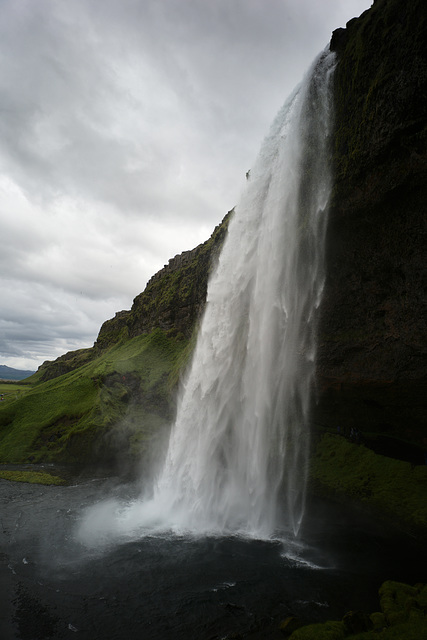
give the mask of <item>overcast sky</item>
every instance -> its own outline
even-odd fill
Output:
[[[228,210],[238,202],[245,178],[274,117],[287,96],[302,77],[316,55],[328,44],[332,31],[370,7],[370,0],[95,0],[0,0],[0,205],[1,263],[0,364],[29,370],[70,350],[92,346],[103,321],[132,306],[133,298],[144,289],[147,280],[175,255],[206,240]]]

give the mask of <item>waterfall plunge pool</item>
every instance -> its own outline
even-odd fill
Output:
[[[424,580],[425,553],[416,542],[373,521],[355,509],[315,499],[310,500],[299,540],[259,540],[240,537],[178,535],[170,533],[151,535],[136,532],[89,548],[78,540],[76,533],[87,508],[106,497],[125,502],[136,498],[137,487],[97,479],[66,487],[52,487],[0,481],[1,517],[0,576],[0,637],[6,640],[64,639],[74,637],[90,640],[136,639],[141,640],[214,640],[238,634],[247,639],[283,637],[277,629],[280,621],[291,615],[310,622],[341,618],[349,609],[377,610],[379,606],[377,592],[382,580],[391,579],[414,583]]]

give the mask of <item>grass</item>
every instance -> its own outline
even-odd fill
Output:
[[[427,640],[427,586],[422,584],[413,586],[392,581],[384,582],[379,591],[381,611],[373,613],[369,616],[355,611],[345,615],[342,621],[330,621],[323,623],[304,626],[296,630],[289,636],[289,640],[343,640],[348,638],[352,640]],[[364,627],[363,631],[355,631],[355,626]]]
[[[158,412],[165,422],[168,418],[170,392],[169,375],[187,345],[187,341],[170,335],[159,328],[152,332],[115,345],[90,362],[73,371],[48,381],[35,384],[18,397],[0,403],[0,462],[21,463],[25,462],[58,461],[84,464],[94,457],[109,457],[108,447],[115,448],[111,431],[117,429],[117,437],[129,441],[135,453],[138,442],[144,443],[158,427],[159,419]]]
[[[317,445],[311,468],[311,477],[313,481],[328,490],[367,504],[392,517],[397,517],[399,522],[403,521],[411,527],[427,530],[427,466],[414,466],[409,463],[376,454],[362,445],[355,444],[338,435],[325,434]]]
[[[30,389],[32,385],[28,384],[22,384],[15,382],[10,382],[2,381],[0,384],[0,395],[4,396],[3,400],[0,402],[4,402],[16,399],[18,397],[24,394]]]
[[[22,482],[35,484],[52,485],[61,485],[65,483],[65,480],[61,477],[42,472],[28,471],[0,470],[0,479],[8,480],[9,481]]]

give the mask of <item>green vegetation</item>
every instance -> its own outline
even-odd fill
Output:
[[[38,371],[26,380],[30,383],[42,382],[67,373],[91,361],[96,355],[92,347],[85,349],[81,349],[64,354],[52,362],[48,361],[42,364]]]
[[[0,394],[4,396],[2,403],[10,400],[15,399],[25,393],[30,389],[32,385],[26,383],[12,382],[2,381],[0,384]]]
[[[352,640],[427,640],[427,586],[422,584],[413,586],[391,581],[386,581],[379,590],[381,611],[374,613],[369,616],[360,612],[350,612],[345,615],[342,621],[331,621],[321,624],[315,624],[302,627],[296,630],[289,636],[289,640],[343,640],[348,638]]]
[[[21,463],[58,462],[81,466],[99,464],[110,468],[119,461],[124,467],[135,462],[162,439],[174,416],[175,389],[193,351],[197,332],[196,326],[206,299],[208,274],[225,238],[231,211],[215,229],[210,239],[193,250],[175,257],[168,266],[153,277],[142,294],[136,297],[130,311],[121,311],[103,324],[93,347],[67,353],[52,362],[45,362],[36,373],[18,385],[8,386],[7,395],[0,405],[0,462]]]
[[[35,384],[19,397],[2,402],[0,406],[0,461],[18,463],[48,461],[59,461],[76,464],[85,464],[98,461],[107,462],[114,458],[118,446],[131,457],[141,454],[161,427],[166,425],[172,418],[170,374],[189,342],[181,336],[172,336],[167,332],[157,329],[147,335],[142,335],[116,344],[79,368],[49,380]],[[176,370],[173,377],[176,383]]]
[[[362,445],[357,445],[338,435],[324,434],[317,445],[312,462],[311,477],[314,483],[330,492],[346,496],[369,505],[390,516],[398,517],[400,521],[410,528],[427,530],[427,466],[414,466],[409,463],[376,454]]]
[[[198,327],[196,326],[190,339],[186,341],[186,344],[176,359],[169,374],[168,383],[171,390],[177,387],[181,378],[185,373],[191,362],[192,356],[196,345],[197,339]]]
[[[31,471],[0,470],[0,479],[18,482],[23,482],[35,484],[52,485],[61,485],[65,482],[63,478],[47,473]]]
[[[130,336],[151,330],[159,325],[180,332],[189,340],[198,320],[206,299],[208,277],[219,253],[227,233],[228,224],[233,212],[231,210],[224,218],[221,224],[217,226],[209,240],[189,252],[182,254],[171,261],[172,265],[167,267],[160,273],[162,277],[155,277],[150,280],[145,290],[135,298],[131,311],[117,317],[106,323],[102,327],[96,343],[102,347],[105,339],[109,341],[114,340],[126,330]]]

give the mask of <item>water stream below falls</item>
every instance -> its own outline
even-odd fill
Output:
[[[61,640],[73,638],[84,640],[217,640],[237,634],[248,640],[282,637],[277,630],[279,622],[291,614],[309,622],[340,618],[350,609],[378,610],[377,590],[384,579],[396,579],[413,583],[424,580],[425,553],[412,541],[370,521],[356,511],[317,500],[309,504],[299,538],[266,541],[235,536],[140,535],[137,531],[119,539],[101,540],[90,548],[78,542],[76,534],[86,508],[95,502],[113,496],[121,503],[132,502],[139,491],[139,487],[117,485],[111,479],[86,481],[67,487],[47,487],[0,481],[0,637],[4,640]]]

